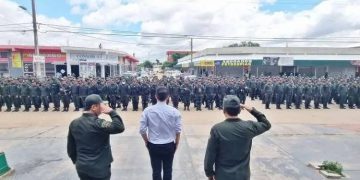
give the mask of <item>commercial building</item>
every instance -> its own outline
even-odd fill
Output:
[[[123,72],[135,70],[138,60],[130,55],[122,51],[93,48],[71,47],[47,46],[40,46],[40,56],[45,56],[45,71],[47,76],[61,75],[64,76],[71,74],[77,76],[83,77],[94,76],[100,77],[115,76],[121,75]],[[34,75],[33,63],[34,46],[0,45],[0,75],[16,77],[24,75]]]
[[[352,76],[359,75],[360,71],[360,48],[335,48],[313,47],[231,47],[227,48],[209,48],[194,54],[192,61],[189,55],[180,59],[178,65],[182,67],[183,70],[189,70],[192,65],[197,75],[212,74],[227,76],[243,76],[249,73],[249,74],[257,76],[261,75],[296,74],[301,74],[307,76],[314,76],[319,77],[328,74],[329,76],[340,75],[345,75]]]

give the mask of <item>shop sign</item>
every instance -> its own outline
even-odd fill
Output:
[[[39,55],[34,55],[33,58],[33,62],[36,63],[45,63],[45,56]]]
[[[236,67],[247,66],[251,66],[251,62],[253,61],[249,60],[224,60],[222,61],[217,61],[216,64],[217,66],[230,67]]]
[[[66,58],[66,54],[64,53],[41,53],[40,55],[45,57],[46,58]],[[33,55],[35,54],[31,53],[23,53],[23,57],[26,58],[33,58]]]
[[[214,67],[215,65],[214,60],[200,60],[200,65],[198,66],[203,67]]]
[[[20,52],[13,52],[12,55],[12,67],[15,68],[22,68],[22,61]]]

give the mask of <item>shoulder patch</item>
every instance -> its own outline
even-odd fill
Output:
[[[104,128],[109,128],[111,126],[111,122],[104,120],[103,120],[101,124],[101,127]]]

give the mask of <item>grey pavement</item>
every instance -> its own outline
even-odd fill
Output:
[[[308,162],[321,162],[325,160],[334,160],[342,163],[346,174],[351,177],[347,179],[360,179],[360,127],[359,110],[345,110],[339,114],[339,110],[334,113],[334,120],[325,120],[331,116],[321,110],[308,112],[304,110],[287,112],[280,116],[278,111],[274,110],[268,111],[263,110],[261,106],[255,102],[250,103],[268,116],[273,125],[270,131],[254,139],[251,160],[252,179],[259,180],[275,179],[273,180],[288,179],[315,180],[324,179],[317,171],[307,167]],[[0,112],[0,150],[4,151],[11,167],[15,169],[15,173],[6,179],[35,180],[69,180],[78,179],[74,166],[66,155],[66,139],[69,121],[81,114],[77,112],[62,113],[58,112],[38,113],[10,113]],[[221,111],[211,111],[193,112],[183,112],[184,126],[180,146],[175,156],[173,174],[173,180],[191,180],[206,179],[203,170],[203,161],[210,127],[223,119]],[[112,179],[119,180],[142,180],[151,179],[151,168],[148,153],[141,138],[138,133],[138,122],[141,112],[119,112],[125,121],[126,129],[123,134],[112,136],[111,141],[114,159],[112,166]],[[306,122],[307,117],[314,118],[326,118],[317,122]],[[345,121],[335,118],[342,113],[347,117]],[[242,117],[247,119],[252,117],[247,114]],[[291,117],[297,117],[293,121]],[[280,119],[284,115],[284,119]]]

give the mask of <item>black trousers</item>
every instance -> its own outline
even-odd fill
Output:
[[[173,160],[175,152],[176,146],[174,142],[166,144],[153,144],[149,142],[148,145],[149,155],[150,153],[151,164],[153,172],[152,177],[153,175],[153,180],[171,180],[172,178],[172,170]],[[163,169],[163,179],[161,176],[161,172]]]
[[[87,174],[77,171],[78,175],[80,179],[81,180],[110,180],[110,178],[111,176],[103,178],[95,178],[87,175]]]

